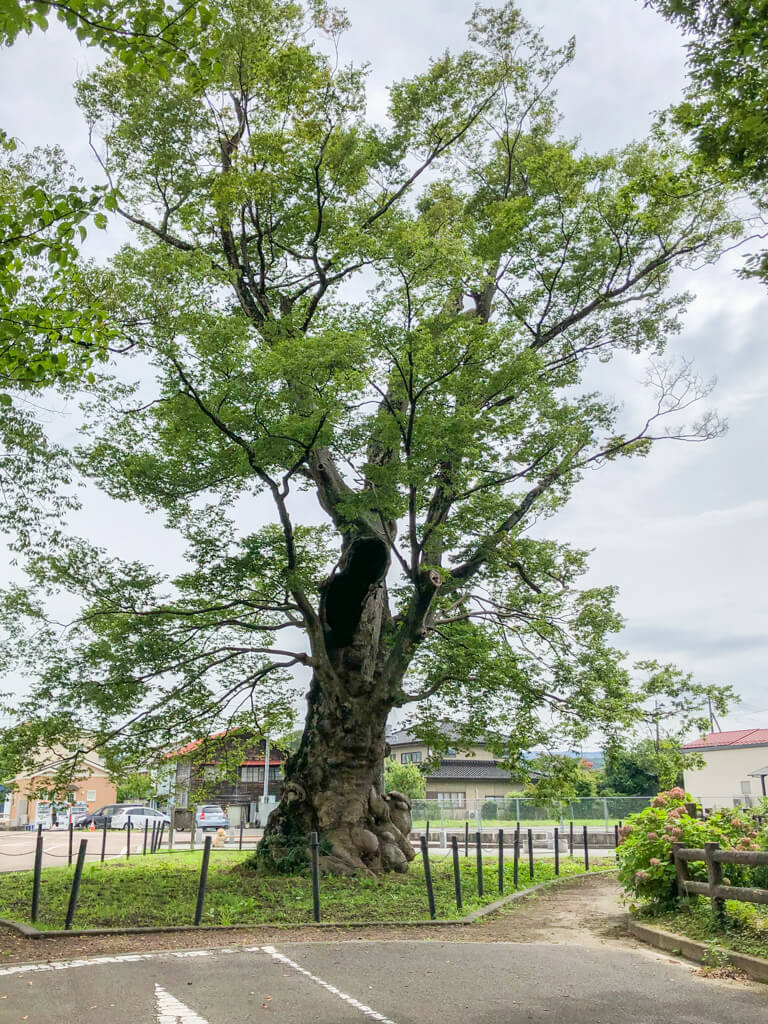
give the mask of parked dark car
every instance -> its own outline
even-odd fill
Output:
[[[106,805],[91,812],[83,817],[77,823],[75,827],[89,829],[92,821],[96,829],[103,827],[106,821],[107,827],[110,827],[112,818],[116,816],[126,808],[131,807],[135,807],[136,803],[121,803],[117,804]]]

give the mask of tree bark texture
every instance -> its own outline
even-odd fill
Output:
[[[410,800],[400,793],[383,793],[384,762],[388,751],[385,734],[387,717],[395,702],[381,672],[387,649],[382,640],[390,619],[384,578],[389,562],[387,545],[373,536],[352,541],[343,555],[339,569],[323,586],[320,609],[324,638],[323,670],[315,669],[308,695],[308,713],[299,750],[286,761],[284,786],[280,804],[270,816],[258,854],[259,861],[276,870],[291,870],[306,862],[310,831],[317,831],[321,842],[321,868],[328,872],[375,874],[388,871],[405,872],[415,853],[407,838],[411,828]]]

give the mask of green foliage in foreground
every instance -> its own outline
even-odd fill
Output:
[[[712,911],[710,901],[703,897],[695,897],[685,902],[677,911],[658,914],[649,907],[644,908],[637,916],[652,925],[699,941],[708,942],[741,953],[768,958],[768,913],[765,908],[733,901],[726,901],[725,919],[719,924]]]
[[[675,869],[671,857],[673,843],[681,842],[688,848],[702,849],[706,842],[717,842],[723,848],[747,851],[765,848],[768,838],[768,830],[759,827],[749,812],[741,809],[724,809],[703,819],[687,814],[686,795],[682,789],[676,788],[656,796],[651,806],[638,815],[633,815],[621,831],[623,841],[617,853],[619,861],[619,881],[626,892],[641,901],[650,903],[661,909],[674,907],[678,901]],[[734,864],[727,867],[724,883],[745,886],[768,887],[768,870],[761,867],[751,867]],[[706,881],[705,863],[696,861],[688,864],[690,879]]]
[[[184,853],[85,865],[74,928],[105,927],[168,926],[192,924],[198,887],[201,853]],[[210,865],[203,925],[303,924],[312,921],[311,879],[306,876],[267,876],[240,869],[245,853],[215,853]],[[339,922],[374,921],[417,921],[429,918],[422,864],[419,859],[405,876],[389,875],[379,878],[323,877],[320,884],[323,920]],[[461,859],[464,909],[458,914],[453,898],[452,862],[448,857],[431,857],[437,917],[453,920],[498,898],[497,860],[489,857],[484,864],[485,897],[478,899],[474,858]],[[43,870],[38,929],[63,928],[74,868],[52,868]],[[5,917],[28,922],[31,898],[32,872],[0,874],[0,903]],[[521,864],[520,889],[555,878],[554,862],[536,861],[533,881]],[[583,861],[562,859],[561,876],[583,873]],[[505,892],[513,892],[512,860],[505,864]],[[608,866],[605,862],[594,862],[593,871]]]

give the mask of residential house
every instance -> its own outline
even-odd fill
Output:
[[[525,785],[507,769],[501,766],[497,758],[480,740],[467,750],[450,748],[442,755],[438,767],[430,766],[426,775],[426,798],[460,809],[478,810],[487,801],[498,801],[512,794],[521,793]],[[390,749],[390,757],[402,764],[426,764],[430,759],[432,752],[429,746],[407,731],[401,730],[388,734],[387,739]]]
[[[274,805],[279,799],[283,783],[283,765],[285,752],[272,747],[269,753],[269,765],[266,764],[266,745],[263,740],[247,737],[239,730],[235,732],[223,732],[192,741],[165,756],[175,762],[175,777],[173,787],[173,801],[178,808],[191,808],[200,803],[217,803],[227,811],[232,826],[256,821],[259,807],[264,797],[265,770],[267,774],[267,803]]]
[[[0,799],[0,827],[19,828],[36,822],[40,802],[53,799],[63,804],[79,804],[81,808],[90,811],[116,801],[116,788],[102,759],[97,753],[91,752],[84,757],[76,775],[64,792],[58,791],[54,776],[70,755],[68,751],[60,748],[41,753],[37,767],[30,771],[21,773],[6,783]]]
[[[755,728],[714,732],[684,745],[684,750],[700,754],[704,762],[703,767],[684,769],[684,785],[687,792],[704,807],[713,809],[736,806],[740,804],[751,806],[766,794],[766,778],[768,774],[768,728]]]

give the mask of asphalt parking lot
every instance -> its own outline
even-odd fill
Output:
[[[283,1024],[342,1024],[377,1020],[381,1024],[550,1024],[729,1024],[733,1021],[767,1019],[768,989],[696,977],[689,966],[659,954],[611,948],[584,948],[538,943],[360,941],[340,943],[300,943],[227,949],[128,954],[69,961],[0,967],[0,1023],[50,1024],[73,1021],[125,1024],[238,1024],[275,1020]]]
[[[0,832],[0,872],[26,870],[31,870],[34,864],[36,833],[29,831]],[[66,829],[43,832],[43,867],[63,866],[67,864],[69,838]],[[100,860],[103,838],[102,831],[75,830],[73,834],[73,858],[77,856],[78,845],[83,838],[88,841],[86,861]],[[108,831],[105,852],[105,859],[125,857],[127,852],[126,833],[117,831]],[[142,855],[144,837],[143,830],[131,835],[131,855]],[[174,835],[174,849],[189,850],[190,833],[177,831]],[[244,835],[245,848],[252,848],[262,833],[249,829]],[[239,835],[235,833],[229,837],[228,849],[237,848]],[[163,843],[163,850],[167,849],[167,836]],[[196,849],[202,848],[199,837]]]

